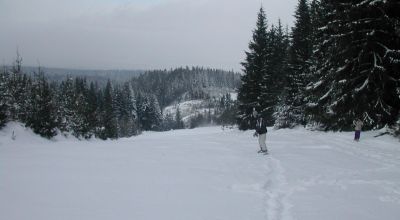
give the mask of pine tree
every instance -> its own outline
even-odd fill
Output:
[[[286,81],[287,84],[284,92],[285,96],[281,105],[279,123],[281,127],[292,127],[299,124],[305,125],[306,121],[305,117],[306,95],[305,89],[310,82],[311,78],[308,73],[312,51],[311,38],[312,40],[311,29],[310,10],[306,0],[299,0],[295,15],[296,20],[295,25],[292,30],[292,36],[291,45],[289,51],[289,69]]]
[[[53,102],[52,93],[50,89],[49,85],[45,78],[43,71],[39,68],[37,73],[35,73],[35,77],[33,82],[30,100],[29,110],[29,114],[27,114],[27,125],[32,128],[35,133],[39,134],[44,137],[50,138],[56,135],[56,126],[57,126],[55,114],[55,106]]]
[[[122,90],[116,92],[120,94],[117,96],[119,100],[118,101],[118,109],[119,107],[118,113],[119,135],[121,137],[129,137],[137,134],[138,132],[137,124],[136,119],[137,118],[136,111],[136,103],[134,95],[133,90],[130,83],[125,83]]]
[[[259,101],[260,107],[258,110],[264,117],[267,121],[267,125],[274,125],[274,120],[273,114],[277,103],[279,92],[280,76],[276,68],[279,64],[279,61],[276,59],[279,54],[279,52],[275,50],[280,39],[278,39],[278,31],[273,24],[268,32],[266,46],[265,50],[267,51],[265,72],[262,78],[261,84],[260,103]]]
[[[141,129],[147,131],[151,130],[155,130],[157,131],[161,130],[162,124],[162,117],[161,110],[156,97],[153,95],[149,94],[139,93],[137,97],[137,108],[138,118],[140,123]]]
[[[155,95],[152,95],[149,97],[150,101],[150,105],[148,109],[149,110],[148,114],[150,115],[151,123],[151,130],[160,131],[161,129],[162,119],[163,119],[161,110],[157,99]]]
[[[249,44],[249,52],[246,52],[246,56],[245,60],[242,64],[244,68],[244,74],[241,79],[242,80],[242,84],[239,89],[238,94],[238,99],[239,103],[238,110],[238,119],[239,129],[245,130],[254,128],[254,119],[252,116],[253,109],[260,111],[265,110],[261,104],[262,80],[263,82],[267,73],[268,57],[267,45],[268,37],[266,16],[262,7],[258,14],[258,18],[255,30],[253,32],[252,40]]]
[[[57,120],[58,128],[59,128],[61,132],[69,132],[73,133],[74,131],[75,105],[75,97],[74,82],[72,78],[71,77],[67,77],[67,79],[61,83],[57,97],[58,104],[57,107]]]
[[[310,125],[314,127],[318,127],[321,126],[321,122],[327,122],[326,112],[330,111],[326,104],[327,100],[325,95],[326,93],[325,89],[330,84],[322,84],[323,80],[327,82],[331,81],[329,74],[327,74],[331,68],[332,64],[326,60],[332,54],[336,53],[332,51],[335,47],[331,36],[334,34],[334,28],[332,28],[335,12],[331,1],[327,0],[322,0],[318,1],[314,0],[311,5],[312,36],[313,46],[313,52],[311,57],[309,70],[311,81],[306,90],[307,101],[306,108],[306,115]]]
[[[86,114],[89,130],[90,128],[90,134],[97,135],[100,128],[100,122],[99,118],[98,118],[100,114],[99,109],[99,101],[96,94],[101,92],[99,90],[96,83],[91,82],[87,94],[87,116]]]
[[[90,125],[88,120],[89,110],[89,106],[87,98],[88,98],[88,91],[86,79],[82,78],[76,78],[75,80],[74,91],[74,100],[73,104],[74,110],[73,125],[74,123],[73,130],[73,135],[79,138],[89,138],[93,135],[90,131]]]
[[[175,116],[175,124],[174,129],[183,129],[184,127],[184,123],[182,119],[181,113],[178,105]]]
[[[316,71],[321,73],[320,80],[314,84],[314,92],[320,96],[315,99],[314,105],[320,115],[316,116],[327,129],[335,129],[346,130],[352,128],[352,121],[359,116],[364,119],[366,128],[378,128],[395,123],[400,107],[399,87],[400,51],[399,20],[400,1],[374,1],[370,0],[364,1],[342,1],[328,2],[333,11],[328,19],[325,33],[329,33],[329,37],[321,45],[326,53],[326,57],[322,60]]]
[[[104,91],[104,107],[103,118],[102,122],[104,127],[104,137],[114,139],[118,138],[118,122],[115,110],[113,96],[114,98],[114,92],[110,80],[108,80],[106,87]]]
[[[7,123],[9,119],[8,118],[9,105],[8,105],[10,97],[10,95],[7,84],[8,82],[8,77],[7,68],[5,67],[4,66],[0,72],[0,128],[1,128]]]
[[[8,90],[10,94],[9,100],[9,114],[10,120],[23,122],[24,124],[26,121],[27,105],[28,105],[26,97],[30,96],[29,95],[30,88],[30,81],[28,77],[22,70],[22,59],[17,50],[17,56],[11,68],[10,73],[8,76]]]

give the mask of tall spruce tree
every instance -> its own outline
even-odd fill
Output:
[[[138,126],[136,121],[137,117],[136,110],[136,103],[134,95],[133,90],[130,83],[125,83],[123,86],[122,90],[118,91],[116,91],[120,94],[117,96],[119,100],[118,99],[118,104],[117,108],[119,108],[118,112],[119,136],[122,137],[129,137],[137,134],[138,132]]]
[[[331,0],[314,0],[311,4],[311,12],[312,34],[313,50],[309,70],[311,81],[312,83],[307,87],[306,92],[307,97],[306,112],[308,122],[311,126],[316,127],[321,126],[321,123],[327,120],[326,113],[329,111],[327,105],[325,105],[327,100],[325,94],[326,94],[325,87],[329,85],[322,83],[323,81],[327,82],[331,81],[330,76],[327,72],[331,69],[331,63],[327,61],[327,57],[336,53],[332,50],[335,48],[332,36],[334,34],[334,30],[332,27],[334,19],[334,9]]]
[[[74,126],[73,131],[75,136],[79,138],[90,138],[92,135],[88,118],[89,114],[88,94],[88,90],[87,83],[85,78],[79,78],[79,77],[75,79],[74,91],[74,95],[75,99],[73,104],[74,104],[75,113],[74,116]]]
[[[289,69],[286,81],[287,83],[285,88],[283,101],[280,116],[280,127],[292,127],[300,124],[305,125],[306,123],[305,115],[306,95],[305,90],[311,79],[308,73],[312,51],[310,9],[306,0],[299,0],[295,15],[296,20],[295,25],[292,30],[291,38],[291,45],[289,51]]]
[[[39,67],[38,71],[34,74],[35,76],[32,87],[31,95],[29,99],[30,101],[29,110],[29,114],[27,114],[27,125],[32,128],[35,133],[39,134],[44,137],[50,138],[56,135],[56,126],[57,126],[55,114],[56,109],[53,100],[52,96],[52,92],[47,81],[46,80],[43,72]]]
[[[99,114],[100,116],[99,109],[99,102],[97,96],[98,92],[99,94],[100,92],[97,86],[98,85],[93,82],[91,82],[87,94],[87,119],[88,125],[90,129],[90,134],[97,135],[97,131],[99,130],[100,122],[98,118]]]
[[[246,54],[245,61],[242,63],[244,74],[241,79],[242,83],[238,92],[238,119],[239,129],[244,130],[255,128],[254,119],[252,116],[253,109],[259,111],[264,110],[261,103],[262,81],[264,81],[268,70],[268,35],[266,15],[262,7],[260,9],[255,29],[253,32],[252,40],[249,44],[249,50]]]
[[[104,129],[104,138],[109,138],[114,139],[118,138],[118,122],[115,110],[114,99],[114,93],[112,85],[109,79],[106,86],[106,87],[104,91],[104,99],[103,118],[102,122]]]
[[[2,128],[8,120],[8,116],[9,106],[8,106],[10,95],[7,85],[8,81],[8,76],[7,69],[5,66],[1,69],[0,74],[0,128]]]
[[[287,30],[285,31],[282,26],[280,19],[278,24],[275,28],[274,32],[274,36],[271,41],[272,45],[272,49],[271,64],[269,65],[269,69],[273,74],[273,80],[270,84],[272,88],[274,88],[275,103],[273,116],[274,122],[275,127],[286,127],[281,123],[285,123],[286,117],[281,113],[285,113],[284,109],[285,109],[284,101],[285,97],[285,92],[287,73],[289,69],[288,64],[289,35]]]
[[[367,0],[343,1],[327,1],[326,5],[333,9],[327,20],[326,26],[321,28],[329,37],[319,44],[325,53],[325,57],[320,60],[316,70],[321,76],[319,81],[313,85],[313,90],[319,95],[311,105],[318,109],[316,118],[328,129],[346,130],[352,128],[352,121],[358,117],[364,119],[366,128],[378,128],[395,123],[399,113],[400,105],[399,86],[400,52],[399,16],[400,2],[395,0],[379,1]]]
[[[62,82],[61,82],[57,96],[56,102],[57,101],[58,102],[57,109],[57,118],[58,128],[63,132],[69,132],[73,133],[74,132],[75,104],[75,100],[74,81],[72,77],[67,77],[67,79]]]

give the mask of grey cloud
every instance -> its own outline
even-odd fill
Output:
[[[18,45],[26,65],[36,65],[38,59],[42,65],[57,67],[88,68],[150,69],[157,68],[172,68],[177,66],[196,65],[238,70],[251,36],[251,32],[254,27],[261,1],[251,0],[180,0],[162,1],[158,4],[119,3],[111,1],[81,1],[75,0],[66,2],[62,1],[39,0],[37,5],[30,3],[27,7],[34,7],[26,9],[20,0],[14,1],[6,0],[0,12],[5,18],[0,23],[4,28],[0,37],[0,58],[10,63],[15,53],[15,49]],[[262,1],[270,22],[275,23],[280,16],[284,23],[291,23],[296,0],[281,1],[277,0]],[[14,13],[10,12],[11,9],[22,11]],[[61,2],[57,7],[54,2]],[[35,11],[40,12],[36,18]],[[42,10],[44,15],[39,15]]]

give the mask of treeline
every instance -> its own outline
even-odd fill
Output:
[[[242,78],[242,84],[239,90],[238,98],[239,102],[238,121],[240,129],[246,130],[253,127],[251,114],[254,108],[266,117],[269,125],[279,128],[290,128],[298,125],[311,126],[326,130],[351,130],[353,120],[361,117],[367,129],[391,128],[399,132],[400,122],[400,13],[400,2],[396,0],[379,1],[375,0],[338,1],[320,0],[307,1],[299,0],[295,15],[295,23],[290,32],[283,29],[280,23],[270,26],[262,7],[258,15],[258,19],[243,66],[245,74]]]
[[[195,123],[184,124],[179,111],[174,115],[163,116],[162,107],[158,100],[161,95],[149,89],[144,85],[154,86],[154,84],[145,83],[152,78],[152,73],[147,73],[139,79],[134,79],[124,83],[113,83],[109,80],[105,87],[92,82],[87,82],[86,78],[76,77],[68,77],[64,80],[59,82],[50,82],[45,76],[44,72],[39,68],[31,74],[24,73],[21,67],[22,60],[18,54],[13,67],[4,67],[0,72],[0,128],[10,121],[18,121],[31,128],[36,133],[49,139],[59,133],[72,135],[81,139],[95,137],[103,139],[109,138],[113,139],[132,136],[148,130],[159,131],[197,126]],[[232,111],[233,101],[226,106],[225,96],[218,99],[211,99],[210,106],[219,111],[213,110],[214,123],[227,123],[225,110]],[[191,70],[187,70],[183,75],[190,79]],[[168,85],[167,80],[159,83]],[[171,70],[173,74],[179,70]],[[196,78],[209,78],[197,76]],[[143,83],[140,87],[138,82]],[[234,117],[229,120],[234,121]]]

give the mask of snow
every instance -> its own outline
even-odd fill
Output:
[[[361,87],[355,88],[355,92],[357,93],[361,91],[367,86],[369,82],[369,78],[368,78],[364,81],[363,85],[359,86]]]
[[[257,154],[257,139],[252,137],[253,131],[244,132],[213,127],[165,132],[148,132],[133,138],[126,138],[115,141],[80,141],[71,138],[57,137],[53,140],[42,139],[17,123],[11,123],[0,132],[0,219],[15,220],[63,220],[76,219],[95,220],[124,219],[147,220],[159,219],[172,220],[236,220],[259,220],[263,219],[278,220],[333,220],[376,219],[397,220],[400,215],[400,141],[390,136],[373,137],[379,132],[362,132],[360,142],[353,142],[353,132],[334,133],[314,132],[301,128],[277,130],[269,129],[267,143],[271,154],[267,156]],[[11,140],[12,130],[16,136],[16,140]]]
[[[182,120],[187,123],[189,122],[190,118],[195,116],[197,114],[204,114],[204,111],[214,111],[214,109],[212,108],[207,108],[207,102],[203,100],[188,100],[190,101],[185,101],[178,104],[171,105],[164,108],[163,113],[165,115],[169,114],[173,116],[174,117],[176,116],[176,112],[178,108],[181,114]]]

